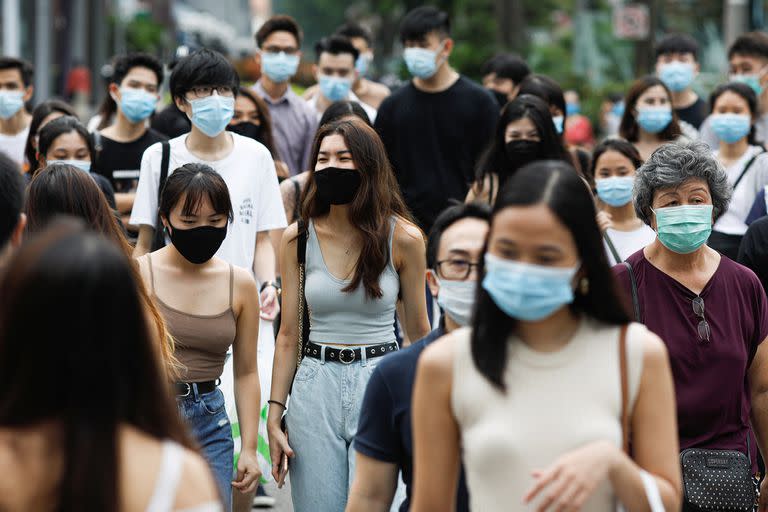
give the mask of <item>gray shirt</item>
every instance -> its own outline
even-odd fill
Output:
[[[284,95],[276,100],[270,97],[259,80],[254,86],[254,90],[268,105],[272,121],[273,137],[281,160],[286,163],[292,175],[296,175],[308,169],[311,147],[318,123],[315,111],[289,87]]]
[[[700,128],[700,140],[706,143],[714,151],[719,150],[719,140],[711,127],[711,122],[710,117],[707,117]],[[763,144],[768,143],[768,114],[762,114],[755,122],[755,138],[758,143]]]

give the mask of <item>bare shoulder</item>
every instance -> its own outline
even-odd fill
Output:
[[[191,450],[185,448],[182,469],[182,474],[177,491],[174,509],[181,509],[190,508],[204,504],[218,501],[218,492],[213,477],[207,464],[203,458]]]
[[[418,365],[418,372],[426,376],[440,380],[449,379],[452,374],[455,354],[456,351],[455,346],[459,341],[455,333],[449,333],[429,344],[424,350],[419,358]]]
[[[286,246],[291,245],[296,243],[296,239],[298,235],[298,223],[294,222],[285,229],[282,236],[281,245]]]
[[[420,228],[414,224],[402,218],[397,218],[394,235],[394,243],[403,249],[406,249],[414,247],[424,247],[424,235]]]
[[[233,265],[233,271],[234,287],[237,293],[241,298],[250,297],[255,297],[258,291],[255,279],[249,271],[239,266]]]
[[[373,81],[369,81],[369,94],[375,97],[380,100],[382,100],[391,94],[390,89],[386,85]]]
[[[638,326],[641,330],[638,334],[638,338],[642,345],[643,361],[643,367],[652,371],[656,371],[669,365],[667,348],[665,344],[659,336],[649,330],[644,326]]]

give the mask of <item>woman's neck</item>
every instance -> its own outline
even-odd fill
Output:
[[[731,144],[720,141],[718,155],[721,160],[730,161],[739,160],[749,148],[749,144],[746,137],[736,142]]]
[[[633,202],[631,201],[625,205],[620,207],[615,207],[605,204],[604,205],[604,210],[611,215],[611,219],[614,227],[621,231],[624,230],[635,229],[641,222],[637,217],[634,208]]]
[[[326,220],[327,224],[335,229],[349,229],[350,227],[354,227],[349,216],[349,207],[348,203],[343,205],[331,205]]]
[[[648,145],[658,144],[660,141],[658,134],[647,132],[640,127],[638,130],[638,143]]]
[[[565,305],[552,315],[543,320],[534,322],[519,321],[516,330],[517,334],[526,345],[537,352],[556,352],[565,346],[571,339],[578,328],[581,319],[571,309],[569,305]]]
[[[212,258],[201,264],[196,264],[192,263],[183,256],[181,254],[172,243],[166,246],[163,250],[169,264],[178,269],[184,274],[196,274],[203,271],[213,264],[213,260]]]
[[[687,254],[682,254],[672,251],[662,244],[658,238],[644,249],[644,257],[655,266],[669,273],[685,272],[694,269],[699,269],[706,264],[712,250],[705,244],[700,247],[696,250]]]

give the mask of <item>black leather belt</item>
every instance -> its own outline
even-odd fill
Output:
[[[350,364],[361,359],[362,355],[360,350],[365,350],[366,359],[380,357],[399,349],[396,342],[352,348],[337,348],[325,347],[325,362],[340,362],[344,364]],[[305,356],[317,359],[321,359],[323,345],[321,345],[308,341],[305,348]]]
[[[220,381],[219,379],[209,381],[192,383],[186,382],[175,382],[174,385],[176,393],[176,396],[185,397],[192,394],[193,385],[197,387],[198,394],[204,394],[209,393],[215,390]]]

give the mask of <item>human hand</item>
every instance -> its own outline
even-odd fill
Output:
[[[255,451],[245,450],[241,450],[238,460],[237,467],[237,474],[235,479],[232,483],[232,486],[244,494],[253,491],[256,487],[262,474],[258,462],[258,457]]]
[[[290,178],[290,171],[286,163],[279,161],[275,161],[275,166],[277,177],[285,179]]]
[[[537,512],[544,512],[550,509],[565,512],[578,511],[592,495],[598,485],[609,477],[618,460],[621,453],[617,447],[606,441],[598,441],[567,453],[562,456],[546,469],[533,471],[534,484],[525,496],[523,500],[525,504],[529,504],[538,496],[544,496],[537,508]]]
[[[273,286],[266,286],[260,294],[260,318],[264,320],[270,321],[274,320],[280,310],[280,306],[277,297],[277,289]]]
[[[764,478],[760,485],[759,501],[758,512],[764,512],[768,511],[768,478]]]
[[[603,211],[599,211],[596,218],[598,226],[603,234],[609,228],[613,227],[611,214]]]
[[[268,433],[272,471],[271,473],[279,488],[283,487],[288,470],[288,457],[293,458],[295,453],[289,445],[288,440],[287,432],[283,432],[279,425],[276,426],[272,425],[268,427]]]

